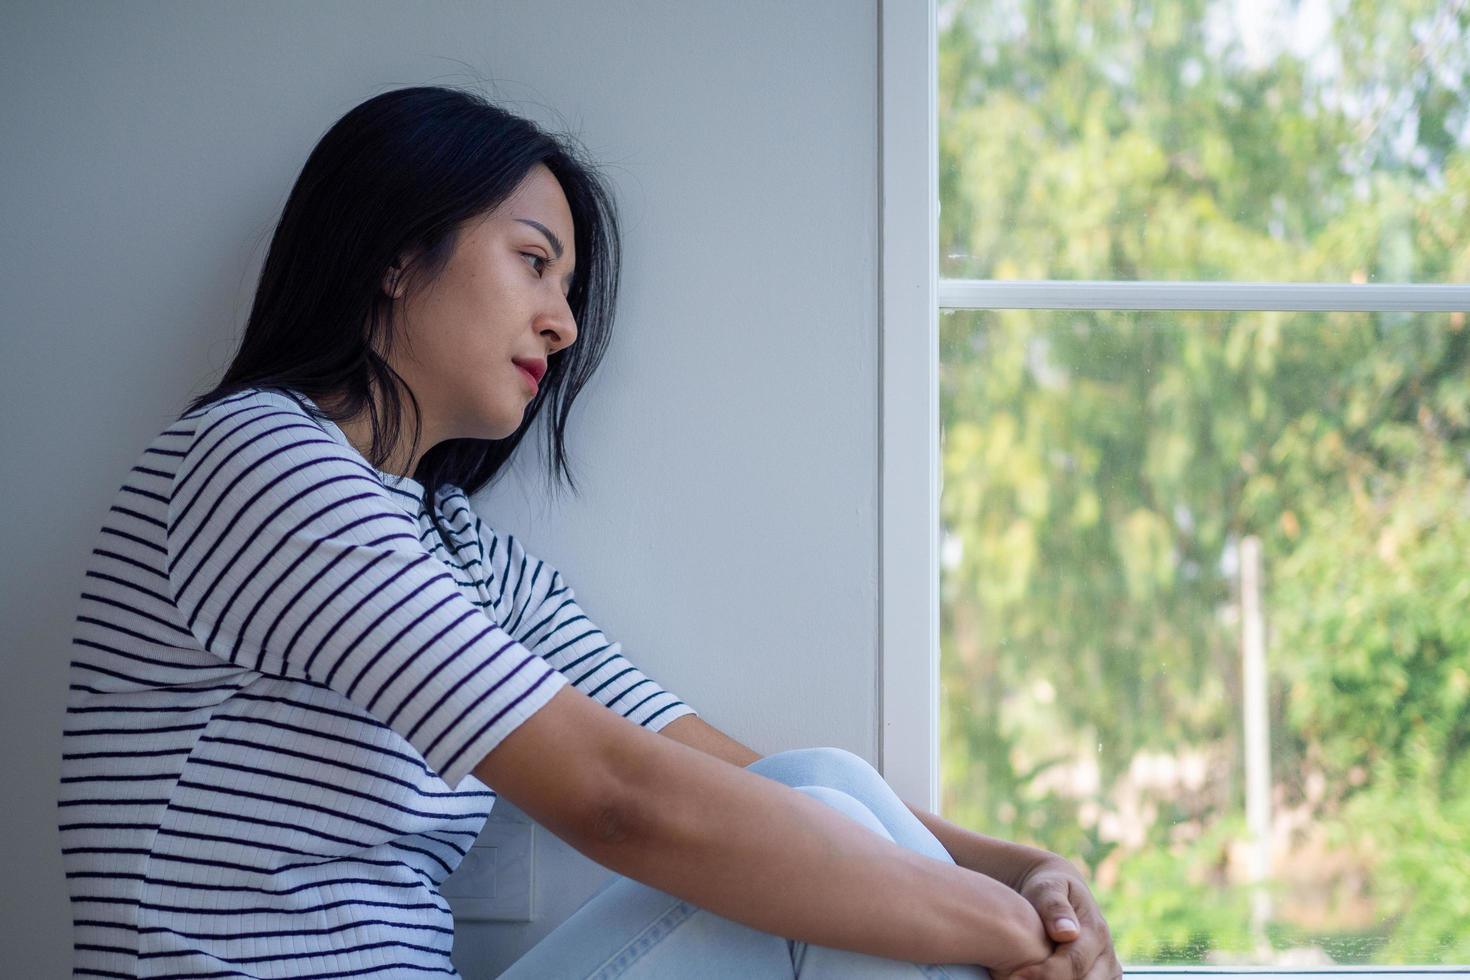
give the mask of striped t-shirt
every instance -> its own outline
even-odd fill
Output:
[[[74,920],[75,977],[459,977],[450,961],[454,918],[438,888],[480,833],[496,795],[470,772],[494,746],[567,684],[652,731],[695,710],[634,667],[580,610],[561,574],[479,520],[459,486],[442,488],[433,503],[450,533],[436,529],[419,482],[375,470],[331,421],[310,416],[299,391],[254,388],[186,414],[156,437],[127,475],[90,553],[74,630],[58,800],[60,840]]]

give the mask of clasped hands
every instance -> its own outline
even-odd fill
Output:
[[[1022,877],[1014,889],[1030,902],[1040,918],[1045,935],[1037,934],[1035,948],[1017,951],[1017,961],[987,967],[993,980],[1121,980],[1122,968],[1113,948],[1112,938],[1095,900],[1081,877],[1069,862],[1059,857],[1052,861],[1042,862]]]

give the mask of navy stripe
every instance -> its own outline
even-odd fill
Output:
[[[422,484],[375,471],[329,420],[312,418],[300,393],[251,388],[182,417],[154,439],[128,473],[99,528],[77,603],[61,764],[57,785],[58,830],[74,917],[74,976],[135,976],[145,958],[156,977],[250,977],[252,964],[271,962],[300,978],[452,973],[452,912],[439,891],[481,832],[497,793],[466,777],[491,749],[563,686],[573,685],[614,710],[641,696],[623,718],[663,705],[641,723],[652,729],[692,710],[631,664],[582,612],[557,570],[481,520],[461,488],[448,484],[429,501]],[[225,916],[257,915],[249,933],[230,928]],[[330,973],[298,969],[317,956],[332,956]],[[217,929],[199,929],[196,916],[216,916]],[[348,918],[319,918],[344,907]]]

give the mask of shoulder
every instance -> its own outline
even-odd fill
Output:
[[[305,396],[287,389],[274,387],[252,387],[222,395],[180,416],[177,428],[189,432],[191,452],[197,454],[237,450],[249,455],[286,448],[283,443],[289,441],[316,456],[344,456],[347,462],[353,462],[356,457],[339,451],[346,438],[338,436]],[[302,435],[311,447],[308,451],[302,441]]]
[[[212,421],[239,413],[266,410],[284,411],[316,421],[304,396],[285,388],[271,387],[252,387],[223,395],[179,417],[181,421]]]
[[[326,422],[314,415],[305,396],[287,389],[258,387],[234,391],[183,414],[177,427],[186,440],[177,447],[178,463],[174,475],[173,498],[187,497],[216,486],[236,496],[254,497],[297,493],[310,494],[329,485],[343,492],[357,492],[361,483],[371,483],[386,500],[390,498],[372,468]]]

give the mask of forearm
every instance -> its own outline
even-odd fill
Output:
[[[680,717],[664,726],[659,733],[676,741],[743,768],[763,757],[760,753],[737,741],[705,722],[696,713]]]
[[[982,873],[1015,889],[1027,872],[1042,864],[1055,863],[1074,871],[1070,864],[1051,852],[991,837],[966,829],[904,801],[906,806],[940,842],[960,866]],[[695,715],[685,715],[666,725],[659,733],[732,764],[744,767],[761,758],[761,754],[724,734]]]
[[[875,834],[818,800],[775,781],[676,744],[646,740],[619,768],[632,776],[615,841],[598,843],[584,853],[611,869],[750,927],[792,939],[907,961],[1003,965],[1046,956],[1048,949],[1039,917],[1027,901],[1007,886],[985,875],[924,856]]]
[[[940,842],[960,866],[983,873],[1015,889],[1028,872],[1044,864],[1057,864],[1071,870],[1073,866],[1053,852],[992,837],[967,829],[905,801],[908,808]]]

